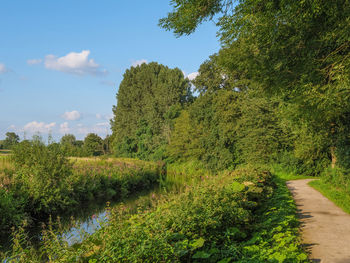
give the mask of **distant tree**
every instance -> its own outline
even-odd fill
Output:
[[[60,145],[63,152],[70,156],[72,156],[76,155],[76,139],[74,135],[72,134],[67,134],[63,136],[60,141]]]
[[[165,151],[165,145],[169,136],[169,126],[168,117],[172,115],[166,113],[173,110],[173,105],[179,105],[181,109],[192,98],[189,80],[185,78],[180,69],[172,69],[154,62],[128,69],[125,73],[117,94],[117,104],[113,109],[114,116],[111,122],[113,142],[113,148],[116,155],[125,156],[133,156],[145,159],[158,159]]]
[[[60,144],[64,145],[68,144],[66,145],[72,145],[73,147],[76,143],[76,137],[72,134],[66,134],[61,138],[60,143]]]
[[[16,133],[12,132],[7,132],[6,135],[6,137],[4,141],[3,142],[3,147],[6,149],[10,149],[14,146],[19,143],[20,138],[19,137]]]
[[[84,145],[83,147],[86,153],[90,156],[95,156],[102,155],[103,153],[103,140],[97,134],[93,133],[89,133],[85,138],[84,141]]]

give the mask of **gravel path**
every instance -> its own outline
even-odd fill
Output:
[[[350,263],[350,215],[346,213],[325,197],[307,184],[307,183],[313,179],[302,180],[288,181],[287,185],[292,193],[297,205],[300,219],[301,219],[301,227],[303,242],[310,254],[310,258],[312,262],[333,263]]]

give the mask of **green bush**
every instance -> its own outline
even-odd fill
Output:
[[[13,157],[14,164],[8,165],[0,171],[0,184],[4,186],[7,194],[0,195],[1,212],[6,215],[0,223],[0,229],[7,229],[8,233],[11,226],[18,226],[23,218],[34,218],[29,223],[36,221],[40,222],[48,219],[50,215],[68,216],[79,206],[84,203],[93,201],[107,201],[125,198],[134,193],[151,188],[158,184],[164,171],[163,164],[135,160],[99,159],[89,158],[73,160],[66,158],[57,144],[45,145],[39,141],[25,141],[20,143],[15,147]],[[14,206],[13,211],[7,206],[12,202]]]
[[[9,229],[10,231],[11,227],[16,226],[22,223],[22,222],[26,217],[26,215],[24,211],[25,202],[24,200],[20,198],[16,198],[13,194],[6,189],[0,188],[0,229],[1,236],[4,234],[9,234]]]
[[[91,238],[89,247],[94,249],[88,253],[79,250],[83,261],[116,262],[185,262],[195,261],[216,262],[228,255],[230,252],[222,249],[227,243],[234,244],[239,251],[241,242],[248,238],[253,228],[255,218],[254,213],[263,201],[272,194],[271,174],[266,171],[247,169],[238,171],[225,173],[220,176],[205,178],[195,185],[188,186],[183,193],[169,196],[155,208],[133,215],[125,215],[123,207],[113,211],[109,225]],[[234,256],[238,259],[238,254]]]
[[[48,146],[38,140],[32,141],[25,141],[18,144],[13,151],[13,157],[16,169],[16,180],[20,183],[22,187],[21,191],[25,193],[29,198],[30,210],[35,214],[48,214],[63,210],[67,207],[76,204],[75,201],[69,198],[70,193],[73,192],[69,179],[72,174],[72,165],[60,150],[59,145],[55,144]]]

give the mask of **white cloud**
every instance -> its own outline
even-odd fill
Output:
[[[8,70],[5,65],[6,64],[0,63],[0,74],[6,73]]]
[[[187,77],[190,81],[194,80],[199,74],[198,72],[194,72],[189,74],[188,73]]]
[[[81,114],[77,111],[76,110],[69,112],[65,112],[62,116],[62,118],[66,120],[70,120],[72,121],[77,120],[81,118]]]
[[[139,66],[145,63],[147,64],[149,62],[145,59],[140,59],[142,60],[137,60],[132,62],[132,66],[135,67]]]
[[[104,69],[92,59],[88,58],[90,51],[88,50],[84,50],[79,53],[72,52],[62,57],[58,57],[54,55],[47,55],[45,58],[45,67],[48,69],[59,71],[72,74],[81,75],[102,75],[107,74],[107,71]]]
[[[24,126],[24,130],[30,132],[38,132],[45,133],[51,131],[56,125],[56,123],[54,122],[46,124],[47,123],[34,121],[29,123],[28,123]]]
[[[42,59],[29,59],[31,60],[27,60],[27,64],[32,65],[34,65],[42,63]]]
[[[62,134],[66,134],[70,132],[70,130],[68,122],[63,122],[65,123],[60,124],[60,127],[59,132]]]
[[[100,127],[103,126],[109,126],[109,123],[107,122],[100,122],[102,123],[98,123],[95,125]]]
[[[91,126],[87,126],[83,125],[77,126],[76,132],[79,134],[86,136],[89,133],[94,133],[98,134],[103,137],[104,136],[106,136],[109,132],[110,131],[109,127],[109,123],[105,123],[98,123]]]
[[[101,119],[108,120],[108,121],[113,118],[113,114],[107,114],[103,115],[98,113],[97,115],[96,113],[96,118],[99,119]]]

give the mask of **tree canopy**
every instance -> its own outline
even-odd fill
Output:
[[[113,140],[114,150],[116,154],[124,156],[132,156],[146,159],[153,155],[160,157],[164,154],[164,147],[160,146],[167,143],[168,133],[170,122],[169,117],[177,115],[170,114],[177,106],[181,108],[192,99],[189,81],[178,68],[172,69],[154,62],[147,64],[143,64],[136,67],[132,67],[125,72],[117,94],[117,104],[113,109],[114,116],[111,123],[113,134]]]
[[[206,69],[195,82],[200,92],[224,87],[230,78],[234,88],[256,90],[263,93],[268,97],[273,96],[279,97],[280,110],[284,110],[282,123],[288,123],[292,129],[294,154],[306,163],[314,163],[331,157],[333,167],[336,161],[348,159],[349,146],[349,125],[346,117],[350,112],[350,2],[346,0],[309,0],[305,1],[245,0],[241,1],[223,0],[212,0],[208,1],[198,0],[171,1],[174,10],[159,21],[160,26],[168,30],[172,30],[176,36],[191,34],[203,21],[210,20],[216,21],[222,48],[215,56],[201,66],[200,70]]]
[[[5,140],[2,143],[3,148],[8,149],[12,149],[15,145],[19,143],[20,138],[19,137],[16,133],[12,132],[8,132],[7,131],[6,136]]]

